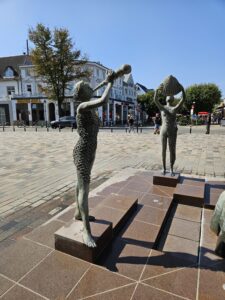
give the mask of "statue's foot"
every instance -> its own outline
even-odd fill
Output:
[[[166,170],[164,168],[161,172],[162,175],[165,175],[166,174]]]
[[[93,238],[90,234],[86,232],[86,234],[84,231],[83,235],[83,239],[84,243],[85,244],[89,247],[93,248],[96,247],[96,244]]]
[[[171,169],[170,173],[171,177],[175,176],[175,174]]]

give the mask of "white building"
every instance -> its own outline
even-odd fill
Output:
[[[153,90],[154,89],[149,89],[143,85],[139,83],[136,83],[135,86],[137,96],[140,96],[146,94],[148,92]]]
[[[149,89],[145,86],[139,83],[136,83],[135,86],[136,93],[137,97],[140,96],[141,96],[151,91],[153,91],[153,89]],[[137,104],[138,117],[139,121],[140,119],[142,123],[145,123],[147,121],[148,117],[147,113],[144,110],[143,112],[142,108],[140,104],[138,106]]]
[[[126,123],[128,111],[131,110],[135,111],[136,103],[137,105],[137,99],[136,95],[134,82],[132,76],[132,74],[128,74],[115,80],[110,94],[110,99],[108,104],[104,106],[99,108],[98,111],[99,117],[104,124],[124,124]],[[92,73],[90,80],[90,87],[94,88],[107,77],[107,73],[111,70],[98,62],[88,62],[87,65]],[[104,91],[104,87],[94,93],[94,97],[100,97]]]
[[[30,57],[24,54],[19,56],[5,57],[0,58],[0,123],[12,123],[16,121],[24,121],[27,125],[40,121],[50,121],[58,118],[58,109],[57,102],[49,100],[41,91],[42,82],[36,75]],[[127,118],[127,114],[129,110],[135,111],[136,103],[136,96],[135,87],[131,73],[116,80],[111,91],[109,103],[98,109],[99,119],[105,124],[125,124]],[[110,69],[97,62],[88,62],[86,65],[90,70],[92,74],[89,81],[91,87],[95,88],[99,83],[105,79]],[[63,111],[65,115],[75,115],[76,105],[71,94],[71,89],[75,82],[71,82],[65,98]],[[94,97],[100,97],[104,91],[104,87],[94,93]]]

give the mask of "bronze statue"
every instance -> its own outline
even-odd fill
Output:
[[[174,172],[173,169],[176,158],[176,149],[177,129],[178,131],[176,120],[176,114],[179,109],[183,104],[185,100],[185,92],[183,86],[178,82],[176,78],[171,75],[170,74],[163,82],[155,91],[154,100],[156,104],[161,112],[162,124],[160,133],[161,137],[162,147],[162,157],[163,167],[162,174],[165,175],[166,173],[166,159],[167,139],[169,144],[170,158],[170,172],[171,176],[174,176]],[[177,93],[182,92],[182,98],[176,106],[171,106],[171,103],[174,99],[174,95],[179,94]],[[167,105],[162,105],[157,98],[159,90],[161,91],[163,95],[167,97],[166,100]]]
[[[116,72],[110,72],[106,79],[93,90],[88,84],[82,81],[78,82],[75,86],[74,98],[80,103],[77,109],[77,130],[80,137],[74,149],[73,153],[74,161],[77,171],[76,204],[75,219],[83,221],[84,228],[83,231],[83,242],[89,247],[96,247],[95,241],[91,235],[90,225],[89,221],[94,220],[95,217],[89,216],[88,199],[91,170],[94,162],[97,145],[97,138],[99,127],[99,120],[95,110],[97,107],[101,106],[108,101],[110,91],[112,87],[114,80],[123,75],[131,72],[131,67],[128,65],[124,65]],[[90,101],[94,91],[105,85],[107,85],[103,94],[99,99]]]
[[[219,198],[215,207],[213,215],[211,220],[210,227],[211,229],[218,237],[217,243],[215,249],[215,253],[220,256],[224,258],[225,258],[225,191],[223,191],[219,197]]]

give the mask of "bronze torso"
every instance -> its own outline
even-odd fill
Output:
[[[73,151],[74,162],[84,181],[90,183],[90,175],[94,160],[97,146],[97,137],[99,126],[99,122],[98,117],[94,109],[77,114],[77,130],[80,137]]]

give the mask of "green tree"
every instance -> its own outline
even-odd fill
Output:
[[[151,90],[145,94],[138,96],[138,102],[141,106],[142,110],[146,112],[149,116],[155,116],[156,113],[160,111],[159,110],[154,101],[154,95],[155,91],[153,90]],[[158,98],[159,96],[159,101],[164,105],[166,105],[166,98],[159,90]],[[175,98],[172,104],[172,105],[176,105],[179,101],[181,99]]]
[[[42,90],[49,98],[58,102],[59,116],[62,116],[62,106],[65,96],[65,92],[68,88],[68,84],[72,81],[87,78],[90,76],[90,72],[82,66],[86,65],[87,59],[83,56],[81,56],[80,50],[73,50],[74,45],[67,29],[60,28],[56,28],[52,31],[47,27],[40,23],[38,23],[35,29],[31,28],[29,30],[29,38],[33,43],[35,47],[31,52],[31,58],[35,68],[36,74],[42,78],[44,84],[41,87]]]
[[[195,113],[202,111],[212,112],[213,108],[215,105],[220,103],[221,101],[221,92],[217,85],[216,85],[212,83],[207,83],[209,84],[205,84],[193,85],[191,86],[186,89],[186,101],[185,105],[188,110],[190,110],[193,104],[194,101],[195,103]]]
[[[154,90],[150,90],[145,94],[138,96],[138,102],[141,106],[142,110],[146,112],[149,116],[154,116],[156,112],[159,112],[159,110],[154,101]],[[165,104],[165,98],[163,95],[159,95],[160,99],[160,102],[163,104]]]
[[[148,93],[138,96],[138,103],[140,104],[142,111],[144,111],[150,116],[151,116],[155,113],[154,112],[158,111],[158,109],[154,102],[154,91],[149,91]]]

